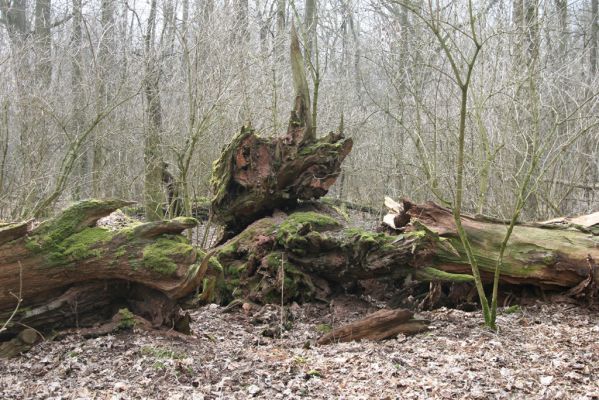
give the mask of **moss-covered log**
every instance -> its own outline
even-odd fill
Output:
[[[180,234],[183,230],[197,226],[194,218],[178,218],[168,221],[144,223],[134,222],[124,228],[114,230],[95,225],[98,220],[129,203],[120,200],[90,201],[78,202],[54,218],[35,227],[31,222],[0,227],[0,327],[18,305],[17,311],[9,327],[28,326],[39,328],[83,325],[98,319],[111,317],[110,313],[124,304],[156,325],[175,323],[178,315],[177,300],[189,294],[201,285],[206,268],[201,267],[204,254],[189,244],[186,238]],[[216,269],[221,268],[213,262]]]
[[[530,284],[547,289],[571,289],[572,295],[593,295],[596,290],[596,281],[599,277],[599,237],[590,230],[567,225],[530,224],[516,226],[508,244],[501,269],[501,279],[503,283],[522,284]],[[466,261],[465,252],[458,237],[452,214],[450,210],[430,202],[423,205],[417,205],[405,200],[402,206],[409,218],[406,232],[425,232],[427,237],[438,237],[439,241],[428,263],[439,270],[451,273],[469,273],[470,267]],[[470,241],[484,280],[490,281],[499,253],[500,246],[507,229],[507,223],[482,217],[462,216],[462,222]]]
[[[220,158],[214,163],[212,178],[214,197],[212,203],[213,218],[225,226],[224,238],[229,238],[238,233],[254,221],[270,214],[273,210],[296,206],[298,200],[310,200],[322,197],[334,183],[340,172],[341,163],[351,150],[352,140],[332,133],[327,136],[314,141],[299,141],[293,135],[293,128],[285,137],[267,138],[258,136],[253,129],[243,127],[241,131],[223,151]]]
[[[331,285],[373,278],[401,278],[409,275],[418,280],[429,281],[471,282],[470,268],[455,229],[450,211],[431,203],[420,206],[405,202],[405,216],[400,218],[404,225],[400,234],[375,233],[345,226],[342,217],[323,205],[306,206],[288,215],[281,212],[255,222],[218,249],[217,256],[224,268],[225,288],[230,297],[244,297],[252,301],[271,302],[283,300],[304,300],[326,296]],[[599,275],[596,261],[599,257],[599,238],[577,230],[552,229],[536,226],[517,226],[510,241],[502,269],[501,282],[513,284],[528,284],[547,289],[566,291],[575,296],[594,296],[597,290],[596,280]],[[490,281],[506,226],[500,223],[464,217],[463,224],[468,233],[485,280]]]

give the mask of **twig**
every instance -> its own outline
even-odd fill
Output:
[[[21,322],[17,322],[16,325],[22,326],[28,329],[30,329],[34,331],[41,337],[43,341],[46,341],[46,339],[44,335],[38,330],[28,325]]]
[[[202,249],[206,249],[209,244],[208,241],[208,237],[210,230],[213,215],[212,210],[210,210],[208,219],[205,226],[204,233],[200,246]]]
[[[284,326],[285,317],[284,300],[284,280],[285,276],[284,263],[285,252],[281,252],[281,267],[280,271],[281,275],[281,313],[280,322],[279,335],[282,335],[283,330]]]
[[[12,320],[15,316],[18,311],[18,310],[23,299],[22,298],[22,290],[23,282],[22,265],[20,261],[18,262],[19,268],[19,292],[18,296],[11,292],[9,293],[17,299],[17,304],[8,319],[4,322],[0,328],[0,333],[6,331],[7,327]]]

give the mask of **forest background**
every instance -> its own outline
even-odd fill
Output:
[[[289,56],[289,32],[292,24],[297,25],[310,87],[313,117],[318,135],[341,128],[355,143],[331,195],[351,202],[380,206],[384,196],[451,202],[454,197],[456,154],[461,110],[460,93],[451,64],[429,25],[432,20],[457,63],[465,63],[472,52],[471,32],[477,32],[481,45],[467,94],[463,210],[510,219],[524,178],[531,171],[523,217],[529,219],[595,211],[599,203],[598,53],[598,0],[484,0],[472,2],[472,14],[467,1],[318,0],[191,0],[90,0],[0,0],[0,219],[12,220],[45,215],[67,202],[90,197],[117,197],[158,204],[164,202],[163,162],[180,185],[188,213],[194,199],[210,195],[211,163],[242,125],[251,125],[266,137],[285,133],[294,96]]]

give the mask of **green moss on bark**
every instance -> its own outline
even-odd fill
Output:
[[[349,228],[344,230],[344,234],[348,237],[359,243],[360,247],[372,248],[389,249],[389,250],[393,249],[393,243],[398,237],[388,235],[384,233],[378,233],[357,228]]]
[[[426,267],[424,268],[415,270],[415,278],[419,280],[428,281],[436,281],[459,282],[474,282],[473,276],[468,274],[456,274],[450,273],[431,267]]]
[[[213,206],[219,204],[227,195],[230,183],[235,151],[243,140],[254,132],[251,128],[243,127],[241,130],[223,150],[220,158],[213,162],[212,175],[210,183],[212,187],[214,195],[212,202]]]
[[[124,330],[132,329],[135,325],[135,317],[133,313],[129,310],[127,308],[123,308],[118,311],[119,316],[120,320],[118,324],[118,328]]]
[[[310,277],[301,271],[286,259],[282,259],[282,253],[275,252],[266,256],[266,260],[272,276],[276,277],[277,281],[274,285],[266,283],[260,287],[264,298],[267,302],[273,302],[280,301],[282,293],[285,302],[296,300],[301,301],[307,301],[311,299],[315,292],[315,287]],[[283,277],[282,283],[280,277]]]
[[[82,230],[99,218],[117,209],[126,203],[119,200],[94,200],[92,199],[79,202],[74,204],[63,212],[58,217],[45,222],[39,227],[36,233],[41,243],[57,243]]]
[[[276,239],[279,244],[286,247],[300,249],[306,246],[310,238],[307,238],[306,235],[319,236],[318,232],[339,229],[341,226],[339,222],[330,216],[315,212],[310,211],[308,212],[296,212],[288,216],[279,226],[276,233]],[[313,239],[317,239],[315,236]]]
[[[173,275],[177,270],[177,259],[184,259],[190,257],[194,251],[194,248],[186,242],[185,238],[178,236],[167,235],[157,239],[143,249],[142,258],[142,266],[151,271],[166,275]]]
[[[214,256],[209,259],[208,263],[208,267],[207,274],[209,275],[213,275],[222,274],[224,270],[223,267],[216,257],[215,258]],[[202,250],[198,249],[196,250],[198,257],[198,259],[202,259],[208,254]]]
[[[301,156],[308,156],[317,153],[330,153],[335,156],[339,153],[339,151],[343,146],[346,143],[342,140],[331,143],[323,138],[309,145],[303,147],[299,150],[298,154]]]
[[[70,236],[61,245],[65,250],[61,253],[70,260],[75,261],[82,260],[91,257],[100,257],[102,250],[100,247],[112,238],[112,233],[106,229],[98,227],[87,228],[80,232]]]

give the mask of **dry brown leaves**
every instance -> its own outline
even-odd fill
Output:
[[[412,337],[403,337],[383,342],[344,343],[318,347],[312,345],[326,325],[335,327],[362,316],[373,309],[356,300],[354,304],[346,299],[329,306],[306,305],[286,311],[294,317],[292,328],[279,339],[264,337],[260,334],[266,327],[252,324],[252,316],[239,311],[231,314],[222,313],[220,306],[208,306],[193,312],[195,336],[183,339],[137,332],[86,340],[75,335],[58,342],[45,342],[20,358],[0,361],[0,399],[244,399],[251,398],[284,399],[311,398],[376,399],[474,399],[590,399],[599,398],[599,315],[583,308],[563,305],[537,305],[499,317],[500,333],[493,333],[481,327],[481,314],[442,309],[418,315],[432,321],[430,332]]]

